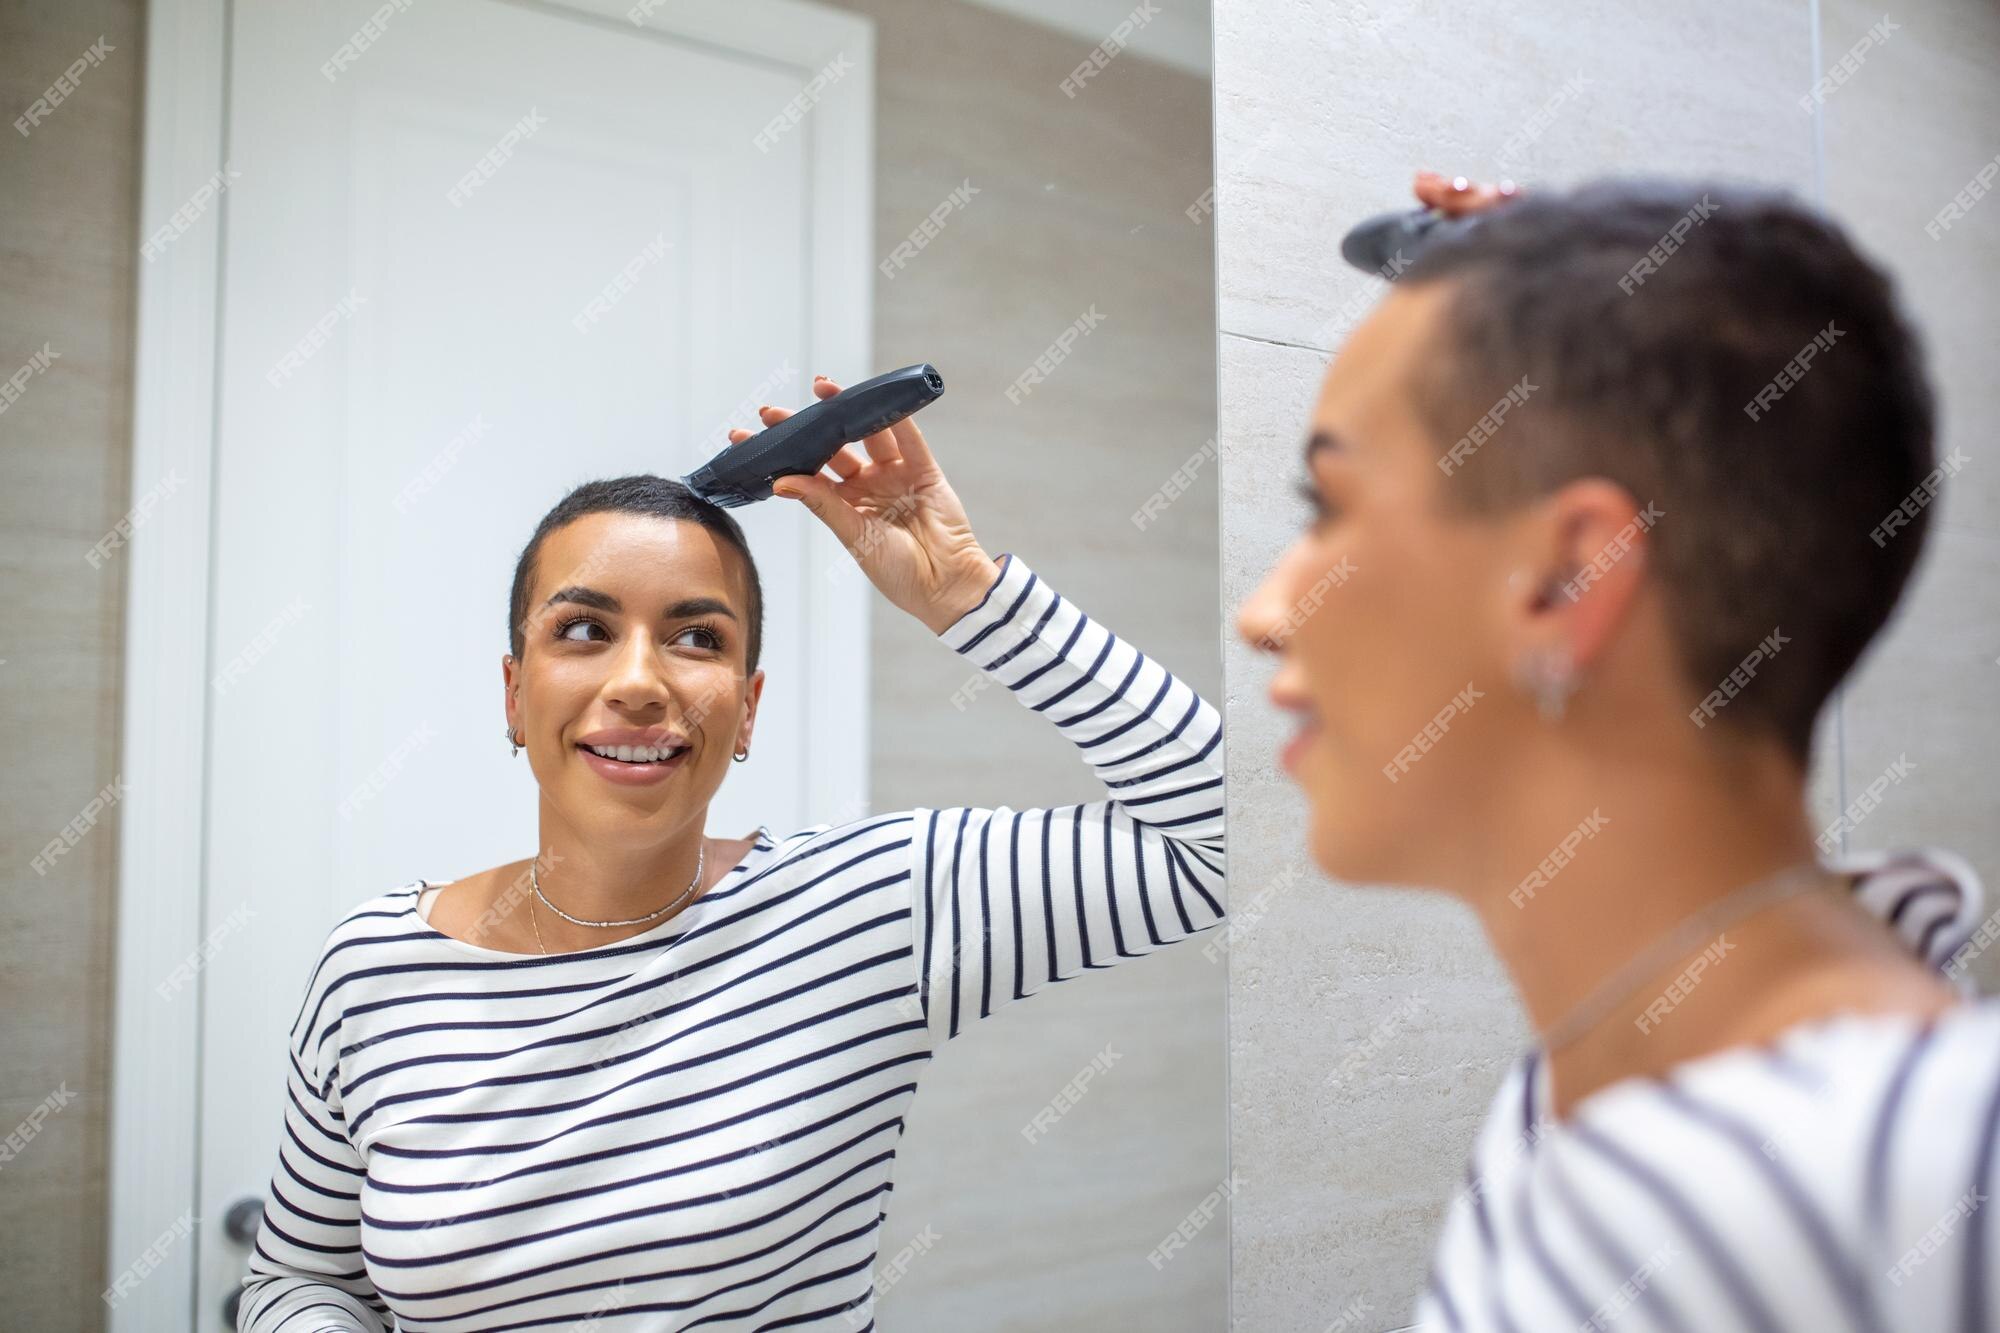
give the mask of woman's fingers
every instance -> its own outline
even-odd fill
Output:
[[[1432,171],[1419,171],[1415,176],[1414,191],[1419,201],[1450,216],[1459,216],[1492,208],[1520,195],[1520,190],[1511,180],[1503,180],[1496,184],[1477,183],[1463,176],[1447,177]]]

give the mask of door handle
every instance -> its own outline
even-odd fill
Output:
[[[259,1229],[265,1202],[259,1196],[244,1196],[232,1202],[224,1213],[223,1232],[232,1241],[246,1248],[253,1244]],[[238,1312],[243,1296],[243,1290],[240,1284],[228,1290],[222,1305],[223,1327],[228,1330],[236,1330]]]

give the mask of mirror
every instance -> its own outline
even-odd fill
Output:
[[[125,718],[133,826],[195,830],[176,848],[127,844],[122,991],[115,1128],[112,1325],[166,1328],[193,1302],[203,1328],[272,1329],[312,1305],[383,1327],[1217,1328],[1225,1319],[1224,953],[1210,946],[1224,901],[1209,21],[1206,7],[1000,3],[397,0],[239,5],[149,51],[150,115],[187,131],[149,143],[143,240],[133,527],[100,554],[132,563],[132,595],[184,619],[135,622],[125,671],[195,681],[193,720],[142,708]],[[943,388],[895,426],[847,443],[806,494],[717,507],[683,485],[706,462],[882,373],[928,365]],[[125,1271],[181,1214],[187,1222],[144,1274]],[[138,1184],[194,1168],[192,1194]]]

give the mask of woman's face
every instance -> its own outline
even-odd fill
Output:
[[[746,679],[748,588],[743,558],[698,523],[623,513],[594,513],[552,531],[540,546],[520,660],[504,660],[507,719],[519,730],[542,795],[574,826],[600,838],[628,833],[657,838],[689,822],[700,824],[738,749],[748,749],[763,681],[761,669]],[[603,748],[650,745],[673,749],[665,761],[633,763],[591,753],[591,743]]]
[[[1525,719],[1504,665],[1520,610],[1506,577],[1511,564],[1507,522],[1456,517],[1440,505],[1439,487],[1451,484],[1436,462],[1453,442],[1436,440],[1417,415],[1410,385],[1443,302],[1441,284],[1395,290],[1352,335],[1325,374],[1309,430],[1308,481],[1318,513],[1239,611],[1239,633],[1254,647],[1278,654],[1272,702],[1298,713],[1301,726],[1282,761],[1310,804],[1312,854],[1319,867],[1337,878],[1368,883],[1450,883],[1465,866],[1452,850],[1478,840],[1478,825]]]

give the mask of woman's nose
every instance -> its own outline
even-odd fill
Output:
[[[1288,570],[1293,552],[1288,551],[1270,569],[1255,592],[1238,607],[1237,630],[1241,638],[1253,649],[1266,652],[1279,652],[1282,648],[1281,632],[1290,598],[1287,591],[1289,584]]]

